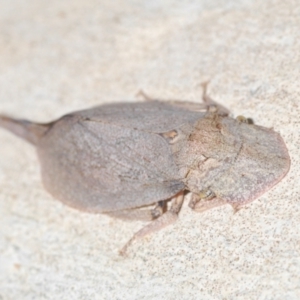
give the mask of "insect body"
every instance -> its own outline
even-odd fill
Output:
[[[155,220],[136,234],[133,240],[167,225],[175,220],[182,204],[184,190],[192,191],[190,207],[199,211],[227,203],[237,208],[249,203],[281,180],[289,170],[290,160],[285,144],[279,134],[270,129],[248,123],[245,118],[234,119],[228,116],[227,111],[217,106],[212,106],[204,112],[200,110],[203,106],[190,103],[177,102],[146,101],[137,103],[122,103],[105,105],[69,114],[51,123],[40,124],[14,119],[4,116],[0,116],[0,126],[4,127],[35,145],[41,165],[42,178],[45,188],[56,198],[72,207],[93,213],[106,213],[117,217]],[[170,210],[164,213],[164,201],[174,199]],[[139,208],[158,203],[154,209],[143,210]]]

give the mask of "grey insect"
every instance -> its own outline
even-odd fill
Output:
[[[189,206],[197,212],[228,203],[236,209],[252,201],[280,181],[288,172],[290,165],[290,158],[286,147],[280,135],[273,130],[252,124],[245,117],[230,118],[227,110],[214,102],[204,93],[204,103],[200,104],[184,102],[166,102],[151,100],[135,103],[119,103],[100,106],[68,114],[51,123],[41,124],[0,115],[0,125],[33,144],[37,149],[44,186],[55,198],[74,208],[93,213],[105,213],[119,218],[154,220],[136,233],[120,252],[124,254],[128,246],[134,240],[159,229],[175,221],[182,205],[185,191],[190,191],[192,195]],[[166,211],[166,202],[172,199],[171,208]],[[150,205],[156,205],[148,209],[142,208]]]

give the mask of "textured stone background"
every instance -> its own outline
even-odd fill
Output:
[[[152,1],[133,0],[123,1],[68,0],[64,1],[12,0],[0,0],[0,112],[41,121],[49,121],[73,110],[115,101],[134,100],[137,91],[142,88],[151,96],[162,99],[178,99],[199,101],[201,93],[200,82],[210,79],[209,93],[213,98],[229,108],[234,116],[241,114],[254,119],[258,124],[273,128],[280,132],[287,144],[292,160],[290,173],[280,184],[236,214],[228,207],[221,207],[201,214],[193,213],[185,205],[176,224],[135,244],[126,259],[118,257],[118,249],[144,224],[140,222],[125,222],[105,216],[85,214],[64,206],[45,192],[41,184],[36,154],[31,146],[4,131],[0,130],[0,299],[257,299],[300,299],[300,205],[299,194],[300,122],[300,85],[300,1],[267,0],[263,1],[246,0]]]

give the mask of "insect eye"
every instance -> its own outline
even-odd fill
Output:
[[[236,120],[241,123],[252,124],[254,124],[253,120],[251,118],[247,118],[241,115],[240,115],[236,117]]]
[[[241,115],[240,115],[236,117],[236,120],[241,123],[248,123],[248,119],[245,117]]]

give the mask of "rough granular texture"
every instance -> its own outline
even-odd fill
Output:
[[[55,119],[69,112],[104,103],[119,102],[125,100],[135,101],[135,93],[141,88],[154,98],[191,100],[197,102],[201,95],[200,83],[210,78],[209,94],[218,102],[231,110],[233,116],[242,115],[253,118],[255,123],[279,132],[286,144],[291,158],[291,170],[279,184],[254,202],[234,214],[230,206],[224,206],[198,214],[191,211],[185,203],[176,224],[132,246],[129,258],[119,258],[118,253],[119,246],[127,241],[133,232],[146,225],[141,222],[127,222],[102,215],[84,214],[54,201],[42,188],[37,159],[32,147],[4,132],[0,131],[0,294],[3,299],[142,299],[258,299],[300,299],[300,256],[299,147],[299,96],[300,60],[299,6],[297,2],[267,1],[180,1],[149,2],[123,1],[53,1],[46,4],[32,0],[24,2],[14,0],[2,2],[0,14],[0,60],[1,112],[42,122]]]

